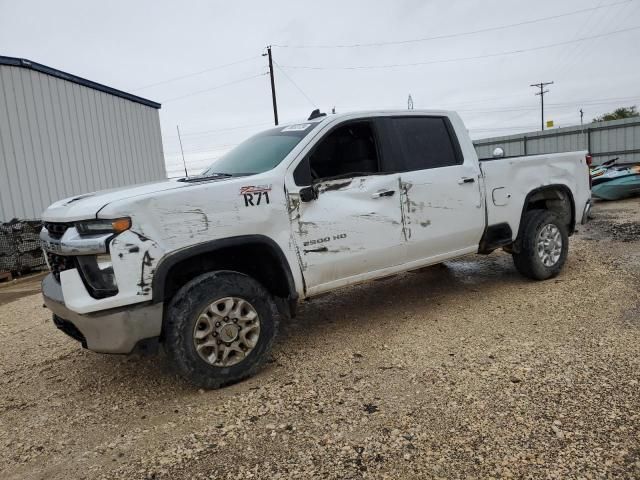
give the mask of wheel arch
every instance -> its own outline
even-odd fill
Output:
[[[173,252],[161,259],[154,272],[152,284],[152,303],[167,302],[182,285],[199,274],[216,269],[232,270],[247,274],[260,281],[271,294],[288,302],[288,311],[293,317],[298,298],[295,282],[289,263],[283,251],[273,239],[263,235],[253,234],[214,240],[195,245]]]
[[[530,191],[525,197],[521,213],[517,239],[521,236],[522,230],[524,227],[524,218],[528,211],[535,209],[545,209],[558,214],[564,219],[570,236],[574,233],[576,216],[575,201],[571,190],[566,184],[552,184],[539,187]]]

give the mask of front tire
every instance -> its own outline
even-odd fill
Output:
[[[198,387],[209,389],[219,388],[242,380],[256,373],[266,361],[277,333],[280,316],[273,298],[261,284],[249,276],[234,271],[215,271],[198,276],[186,284],[178,291],[169,304],[165,329],[165,349],[180,375]]]
[[[568,231],[567,226],[558,215],[547,210],[533,210],[526,213],[523,222],[519,252],[512,254],[516,269],[524,276],[536,280],[543,280],[557,276],[565,264],[568,253]]]

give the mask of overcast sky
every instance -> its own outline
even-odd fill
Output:
[[[252,133],[271,126],[273,119],[265,46],[273,43],[280,123],[306,118],[315,106],[328,113],[334,105],[338,112],[391,107],[406,108],[409,93],[416,108],[443,108],[459,110],[474,139],[540,129],[539,99],[530,83],[554,81],[545,97],[545,117],[561,127],[580,123],[579,109],[583,107],[586,121],[618,106],[640,104],[640,0],[539,0],[535,2],[510,0],[278,1],[119,1],[62,0],[56,1],[0,0],[0,55],[27,58],[162,103],[160,115],[168,175],[177,175],[181,170],[176,125],[180,125],[188,167],[195,172]]]

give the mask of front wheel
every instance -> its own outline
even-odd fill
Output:
[[[566,260],[568,252],[568,230],[566,224],[555,213],[545,210],[533,210],[526,213],[523,222],[521,245],[518,253],[513,253],[513,258],[516,269],[523,275],[531,279],[542,280],[554,277],[560,272]]]
[[[181,376],[198,386],[209,390],[237,382],[254,374],[266,361],[278,329],[279,314],[273,298],[261,284],[247,275],[230,271],[217,271],[198,276],[182,287],[173,298],[168,308],[165,330],[165,349]]]

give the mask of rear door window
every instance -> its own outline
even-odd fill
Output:
[[[407,171],[420,170],[458,165],[463,164],[463,158],[449,126],[444,117],[426,117],[408,116],[406,117],[392,117],[391,122],[395,131],[397,147],[400,149],[401,159],[395,158],[401,171]]]

